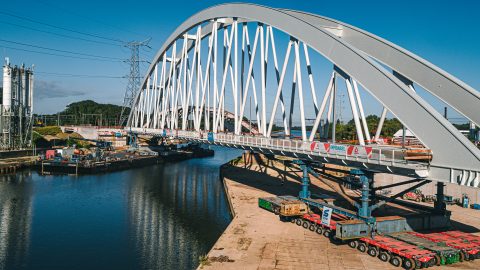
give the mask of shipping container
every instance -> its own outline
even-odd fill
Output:
[[[56,151],[54,150],[46,150],[45,159],[50,159],[54,158],[54,157],[56,153]]]

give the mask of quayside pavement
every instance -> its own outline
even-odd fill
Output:
[[[345,269],[356,270],[379,269],[400,269],[351,248],[346,245],[335,245],[326,238],[294,224],[280,222],[277,216],[258,207],[258,197],[264,197],[290,194],[295,196],[300,189],[299,177],[301,173],[292,168],[285,167],[277,162],[273,163],[255,160],[250,154],[247,158],[247,166],[240,158],[222,166],[221,171],[226,191],[234,216],[232,221],[207,255],[208,259],[201,259],[199,269],[322,269],[338,270]],[[480,269],[480,260],[472,262],[465,262],[447,266],[435,267],[431,269]],[[315,178],[311,178],[312,184],[311,189],[313,194],[322,191],[330,195],[336,195],[324,183]],[[476,219],[470,221],[478,224],[467,224],[480,229],[480,221]]]

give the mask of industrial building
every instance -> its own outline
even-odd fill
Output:
[[[33,66],[27,69],[23,64],[20,66],[12,66],[8,58],[6,58],[3,68],[3,87],[1,92],[0,129],[0,150],[16,150],[28,148],[32,146],[32,129],[33,107],[34,78],[33,71]]]

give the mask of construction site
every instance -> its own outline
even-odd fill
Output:
[[[459,198],[449,195],[459,191],[452,185],[442,186],[446,200],[432,196],[422,195],[411,181],[404,188],[392,183],[388,175],[378,174],[374,181],[375,185],[366,195],[357,175],[353,178],[347,167],[327,165],[322,168],[316,168],[303,175],[302,165],[290,159],[247,153],[221,167],[221,174],[233,216],[232,222],[207,255],[201,259],[199,269],[331,269],[394,269],[398,267],[413,269],[432,267],[436,269],[479,269],[480,259],[479,210],[475,209],[479,204],[478,192],[468,202],[468,195]],[[362,202],[367,204],[368,215],[360,214]],[[309,192],[309,198],[301,196],[304,191]],[[370,221],[375,219],[375,227]]]

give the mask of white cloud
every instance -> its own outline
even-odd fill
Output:
[[[44,99],[56,98],[71,97],[82,96],[86,94],[86,92],[78,90],[69,89],[64,87],[57,82],[53,81],[48,81],[36,80],[34,87],[34,98],[39,100]]]

